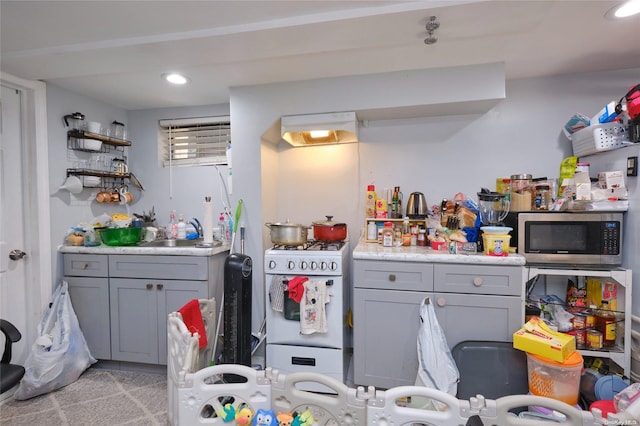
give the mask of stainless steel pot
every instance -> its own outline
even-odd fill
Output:
[[[292,246],[304,244],[307,242],[308,227],[303,225],[287,223],[267,223],[264,225],[270,228],[270,235],[272,243],[282,245],[290,245]]]

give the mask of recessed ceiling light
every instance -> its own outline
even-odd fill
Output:
[[[613,8],[608,11],[605,16],[608,18],[615,19],[625,18],[640,13],[640,0],[629,0],[624,3]]]
[[[167,81],[173,84],[180,85],[186,84],[190,82],[189,78],[183,75],[176,73],[164,73],[166,74],[162,74],[162,78]]]

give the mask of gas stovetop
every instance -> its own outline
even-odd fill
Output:
[[[307,243],[299,245],[280,245],[276,244],[269,250],[299,251],[339,251],[345,246],[346,242],[344,241],[330,242],[310,240]]]
[[[341,275],[345,267],[348,254],[348,245],[346,241],[342,241],[338,243],[327,243],[315,241],[309,241],[307,244],[298,246],[275,246],[265,251],[265,273],[270,274],[296,274],[333,275]]]

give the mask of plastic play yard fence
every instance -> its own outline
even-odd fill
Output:
[[[622,413],[610,414],[605,420],[598,409],[593,412],[579,410],[558,400],[531,395],[514,395],[491,400],[479,395],[468,400],[460,400],[444,392],[425,387],[405,386],[378,391],[373,386],[351,388],[333,378],[315,373],[301,373],[281,374],[271,369],[257,370],[241,365],[225,364],[208,367],[190,373],[191,358],[199,336],[192,336],[178,315],[171,313],[168,320],[168,415],[171,425],[236,425],[233,415],[242,411],[255,414],[261,411],[270,411],[274,414],[291,413],[306,416],[295,424],[308,426],[351,425],[382,426],[420,424],[449,426],[478,424],[507,426],[514,425],[558,425],[557,421],[521,417],[509,411],[541,406],[563,414],[567,418],[561,425],[640,425],[640,397]],[[325,386],[330,390],[326,393],[308,392],[300,385],[308,382]]]

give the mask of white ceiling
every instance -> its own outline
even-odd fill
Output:
[[[496,62],[505,62],[507,79],[640,67],[639,15],[618,21],[605,18],[606,11],[623,1],[551,1],[463,1],[443,0],[413,1],[244,1],[240,0],[226,1],[55,1],[1,0],[0,5],[1,70],[26,79],[41,80],[128,110],[227,103],[230,87],[318,78]],[[183,87],[169,87],[159,76],[167,71],[179,71],[191,76],[192,83]],[[429,46],[424,43],[426,22],[433,14],[442,25],[435,33],[439,43]]]

